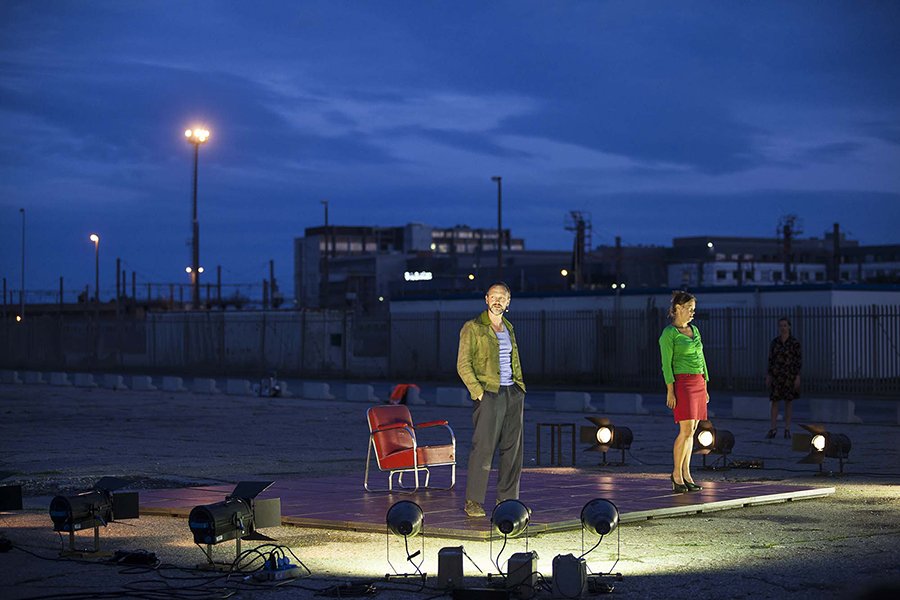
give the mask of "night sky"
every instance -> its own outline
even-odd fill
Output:
[[[94,281],[94,250],[89,233],[101,235],[101,288],[111,290],[116,256],[143,282],[188,282],[192,153],[182,131],[200,123],[212,132],[200,153],[201,262],[210,276],[219,263],[226,282],[261,282],[273,258],[282,289],[292,294],[293,238],[324,221],[321,200],[329,200],[331,223],[343,225],[401,225],[409,222],[496,227],[496,174],[503,177],[504,223],[532,249],[570,249],[573,235],[563,227],[569,210],[591,214],[594,244],[669,244],[672,237],[703,234],[773,236],[781,215],[797,213],[805,236],[821,236],[837,221],[852,238],[871,244],[900,242],[900,2],[726,2],[510,2],[100,1],[2,0],[0,8],[0,272],[12,289],[20,285],[21,206],[26,210],[26,289],[56,290],[61,275],[71,291]]]

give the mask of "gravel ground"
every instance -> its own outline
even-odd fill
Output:
[[[162,564],[154,570],[59,558],[62,541],[53,531],[46,511],[51,495],[82,490],[105,474],[128,478],[139,489],[290,475],[313,476],[341,472],[362,475],[367,434],[363,404],[283,398],[269,399],[0,385],[0,471],[13,473],[1,483],[24,485],[26,510],[0,514],[0,531],[15,547],[0,557],[0,587],[3,599],[147,597],[158,598],[315,598],[316,592],[346,583],[374,582],[378,598],[424,598],[440,595],[433,577],[421,591],[418,582],[385,581],[385,535],[288,527],[264,530],[308,567],[313,576],[280,584],[244,582],[244,574],[210,574],[193,568],[206,559],[191,541],[186,519],[152,516],[114,523],[101,531],[103,548],[153,551]],[[787,440],[761,440],[766,422],[717,419],[716,425],[736,433],[735,459],[764,460],[763,470],[700,471],[695,460],[696,479],[769,480],[837,488],[829,497],[628,524],[619,528],[620,558],[616,564],[616,538],[607,539],[587,558],[592,571],[622,573],[613,593],[640,598],[816,598],[895,597],[900,585],[900,428],[889,423],[833,426],[850,437],[854,446],[844,475],[817,476],[814,466],[795,464],[802,455],[791,452]],[[669,417],[654,415],[620,418],[636,432],[627,465],[613,472],[666,473],[675,429]],[[539,571],[549,578],[556,554],[582,553],[579,531],[533,536],[528,545],[539,553]],[[459,461],[464,466],[471,429],[469,409],[414,406],[416,419],[449,418],[459,441]],[[533,461],[535,421],[582,421],[584,416],[533,409],[526,414],[526,464]],[[488,542],[464,542],[466,552],[483,571],[494,571]],[[429,537],[425,542],[423,571],[437,573],[437,551],[458,541]],[[467,560],[468,586],[486,586],[487,582]],[[597,454],[579,454],[579,468],[596,469]],[[218,560],[233,559],[233,543],[213,548]],[[403,547],[394,539],[391,557],[401,571]],[[251,550],[241,566],[250,571],[262,563]],[[517,538],[504,553],[524,551],[524,541]],[[890,586],[878,597],[873,590],[880,585]],[[244,541],[243,549],[251,549],[258,543]]]

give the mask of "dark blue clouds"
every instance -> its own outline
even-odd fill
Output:
[[[282,283],[291,280],[292,238],[322,221],[320,199],[328,198],[335,223],[392,225],[412,221],[492,227],[493,174],[502,174],[508,211],[503,220],[532,247],[569,248],[564,216],[573,208],[592,212],[597,238],[622,235],[631,243],[666,243],[670,237],[713,230],[736,235],[767,235],[784,211],[807,215],[807,232],[818,233],[836,220],[865,241],[896,242],[896,234],[883,224],[895,219],[900,184],[894,174],[900,156],[899,5],[887,2],[446,2],[339,2],[239,1],[143,2],[36,0],[0,3],[0,253],[0,274],[12,280],[18,275],[18,206],[29,212],[32,282],[51,289],[60,275],[84,283],[92,277],[87,232],[102,231],[105,262],[121,256],[148,278],[182,278],[187,255],[191,152],[180,131],[199,122],[214,132],[200,154],[201,257],[231,273],[266,277],[265,260],[275,258]],[[673,228],[668,210],[674,205],[691,206],[691,217]]]

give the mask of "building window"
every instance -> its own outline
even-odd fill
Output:
[[[816,272],[815,275],[815,280],[818,281],[823,281],[824,279],[824,273],[822,272]]]
[[[754,271],[746,271],[745,273],[745,277],[747,281],[754,281],[755,276]]]
[[[776,282],[781,281],[783,277],[783,273],[780,271],[773,271],[772,274],[772,280]]]
[[[716,273],[716,279],[719,280],[725,280],[726,278],[726,272],[723,270],[717,270]]]

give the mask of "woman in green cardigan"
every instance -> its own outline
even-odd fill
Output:
[[[697,327],[691,324],[696,307],[696,298],[686,291],[673,291],[669,315],[672,322],[663,330],[659,340],[663,375],[667,388],[667,407],[672,410],[675,422],[679,425],[679,432],[674,442],[673,453],[674,464],[671,480],[674,492],[698,491],[702,488],[693,481],[690,471],[693,437],[699,421],[707,419],[707,406],[709,399],[707,384],[709,378],[700,333]]]

